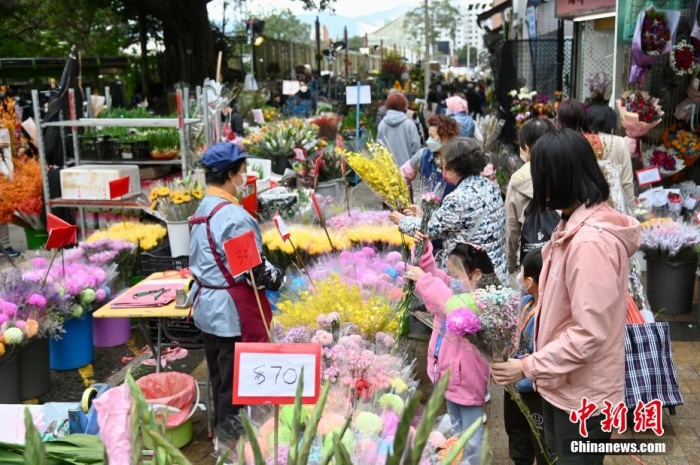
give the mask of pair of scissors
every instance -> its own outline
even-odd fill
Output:
[[[159,288],[161,289],[156,289],[152,290],[139,292],[133,295],[134,300],[135,299],[139,298],[153,294],[154,296],[154,300],[156,300],[164,294],[167,290],[166,288]]]

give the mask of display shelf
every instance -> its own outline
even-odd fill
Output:
[[[131,127],[179,128],[179,120],[176,118],[148,118],[138,119],[116,118],[83,118],[78,120],[72,120],[42,123],[43,127],[126,127],[133,128]],[[193,118],[183,118],[183,123],[186,125],[198,123],[201,120]]]
[[[86,208],[98,208],[121,209],[143,210],[147,210],[151,207],[143,195],[138,195],[140,196],[130,198],[123,201],[117,200],[91,200],[81,199],[83,200],[57,198],[47,201],[47,205],[51,207]]]
[[[81,159],[81,165],[181,165],[182,162],[180,158],[176,158],[171,160],[132,160],[128,159],[102,160],[89,160]]]

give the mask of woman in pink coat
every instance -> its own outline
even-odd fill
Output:
[[[638,250],[641,240],[640,224],[633,218],[617,212],[608,204],[609,188],[589,142],[576,131],[566,129],[543,135],[532,148],[531,168],[534,194],[533,204],[542,211],[546,209],[562,210],[561,221],[543,251],[543,268],[540,277],[540,307],[535,320],[534,354],[491,365],[494,381],[501,385],[514,383],[526,377],[534,382],[535,388],[542,396],[546,447],[551,457],[558,457],[557,464],[603,464],[604,455],[571,455],[571,439],[583,439],[579,429],[580,423],[570,421],[570,415],[582,408],[582,398],[595,407],[585,423],[588,439],[610,439],[611,433],[602,431],[603,409],[607,400],[615,407],[624,400],[625,381],[624,340],[628,291],[628,259]]]
[[[409,268],[404,277],[416,283],[416,292],[424,301],[426,307],[434,316],[434,326],[428,349],[428,376],[435,385],[446,373],[450,372],[450,381],[445,395],[448,413],[457,432],[469,428],[475,421],[483,419],[483,407],[487,390],[489,371],[488,364],[475,347],[465,339],[445,333],[445,305],[455,295],[466,293],[475,288],[485,279],[485,275],[494,273],[494,269],[484,248],[471,244],[458,243],[449,255],[446,264],[448,274],[437,267],[433,256],[432,245],[426,237],[425,249],[418,266]],[[479,458],[483,437],[483,427],[471,438],[476,447],[475,453]]]

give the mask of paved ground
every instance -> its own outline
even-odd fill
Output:
[[[700,464],[700,362],[700,329],[698,325],[697,305],[689,315],[660,315],[658,319],[669,322],[673,344],[673,354],[685,403],[677,408],[676,416],[664,415],[665,439],[669,446],[666,456],[638,456],[637,460],[627,456],[607,457],[605,464],[648,464],[691,465]],[[107,349],[95,348],[95,360],[93,364],[80,370],[53,373],[54,386],[48,394],[31,402],[70,401],[79,400],[85,387],[95,381],[103,381],[123,368],[122,357],[134,356],[144,345],[144,338],[134,325],[133,336],[128,345]],[[496,386],[490,386],[491,402],[487,404],[488,426],[490,432],[494,465],[509,464],[506,435],[503,424],[503,389]],[[194,464],[215,464],[211,442],[207,436],[205,413],[199,412],[194,417],[194,440],[182,450]],[[424,335],[405,343],[407,356],[416,359],[416,372],[421,380],[421,388],[428,398],[432,387],[425,377],[427,344]],[[206,380],[206,368],[201,350],[190,351],[187,358],[169,365],[168,369],[191,373],[199,380]],[[22,250],[26,248],[22,231],[11,227],[11,239],[14,246]],[[370,202],[371,194],[361,187],[355,191],[354,202],[361,203]],[[141,367],[134,374],[141,375],[152,372],[152,368]],[[626,436],[644,438],[650,435],[627,433]],[[9,264],[0,257],[0,270]]]

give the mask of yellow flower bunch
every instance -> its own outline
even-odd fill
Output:
[[[341,156],[345,159],[351,167],[370,188],[386,203],[396,210],[401,211],[410,204],[408,187],[400,172],[392,154],[388,148],[378,143],[369,142],[367,146],[368,154],[353,152],[343,149],[336,149]]]
[[[112,225],[106,230],[101,230],[94,233],[88,237],[87,241],[92,242],[104,239],[128,241],[135,244],[144,250],[150,250],[156,247],[160,240],[164,238],[167,232],[166,228],[158,224],[146,224],[135,222],[120,222]]]
[[[371,244],[378,244],[376,243],[388,244],[392,246],[401,246],[405,244],[411,248],[413,244],[413,238],[400,233],[398,229],[395,225],[356,225],[345,230],[345,234],[350,241],[354,243]]]
[[[160,218],[165,221],[185,221],[196,212],[200,201],[204,195],[204,189],[190,174],[186,177],[181,179],[176,179],[166,183],[160,183],[151,189],[148,195],[151,205],[151,210]]]
[[[310,329],[318,328],[317,317],[321,314],[336,312],[340,315],[341,323],[351,323],[357,325],[363,336],[373,339],[377,332],[395,332],[398,327],[398,321],[395,317],[393,309],[385,298],[379,295],[371,295],[364,300],[359,287],[342,283],[338,274],[332,274],[328,279],[314,283],[312,290],[301,292],[298,297],[280,300],[277,305],[281,313],[275,317],[275,322],[285,328],[303,325]]]
[[[323,229],[317,227],[298,225],[289,225],[289,230],[293,241],[298,250],[303,251],[313,256],[333,252]],[[272,228],[262,233],[263,244],[271,251],[280,251],[288,255],[293,255],[294,251],[290,243],[283,241],[279,233],[276,229]],[[344,233],[332,231],[328,230],[336,250],[347,250],[353,245]]]

